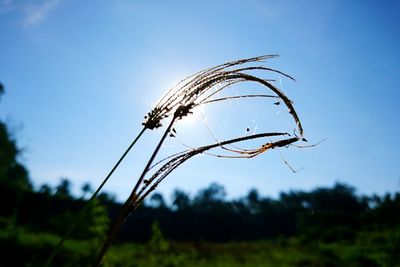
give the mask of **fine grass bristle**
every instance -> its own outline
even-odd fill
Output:
[[[253,66],[248,64],[260,63],[268,59],[277,57],[277,55],[266,55],[229,62],[198,72],[182,80],[165,94],[151,111],[146,115],[143,123],[144,129],[152,129],[161,128],[163,120],[172,117],[170,122],[152,155],[138,179],[130,195],[124,204],[119,215],[112,225],[105,241],[96,258],[95,266],[100,266],[103,258],[113,241],[116,235],[126,219],[140,204],[169,174],[189,159],[199,154],[206,153],[212,149],[221,148],[234,154],[232,155],[215,155],[219,157],[236,158],[252,158],[271,149],[287,146],[304,139],[302,125],[291,100],[277,87],[273,85],[274,79],[261,78],[253,74],[254,71],[265,73],[271,72],[293,80],[294,78],[278,70],[258,65]],[[242,136],[231,139],[219,141],[215,139],[215,143],[194,148],[192,148],[170,156],[152,165],[164,141],[168,135],[174,136],[173,125],[179,120],[191,114],[193,109],[198,106],[227,101],[234,99],[247,99],[249,98],[274,98],[280,100],[287,108],[295,124],[295,128],[299,132],[299,136],[287,138],[288,133],[264,133]],[[245,82],[257,83],[273,94],[243,94],[218,97],[219,93],[234,85]],[[267,142],[260,146],[252,149],[241,149],[236,146],[232,149],[225,146],[262,138],[267,138]],[[144,179],[149,171],[163,162],[166,162],[148,178]],[[271,141],[269,137],[277,137],[278,141]]]
[[[169,90],[160,100],[156,105],[145,117],[143,124],[145,128],[152,129],[158,128],[162,126],[162,120],[173,115],[177,108],[181,106],[188,106],[192,109],[197,106],[215,102],[224,101],[237,98],[254,97],[249,94],[245,94],[238,96],[229,96],[222,98],[214,98],[217,94],[238,83],[245,82],[254,82],[262,85],[275,94],[270,96],[266,95],[264,97],[271,97],[280,98],[285,103],[296,122],[300,135],[302,135],[303,131],[298,117],[290,101],[283,92],[273,85],[271,79],[259,78],[251,74],[253,71],[271,72],[276,73],[294,81],[294,78],[278,70],[258,65],[254,66],[246,66],[247,64],[258,63],[268,59],[277,57],[277,55],[267,55],[263,56],[229,62],[221,65],[201,71],[183,80]],[[243,65],[243,67],[235,68],[234,67]]]
[[[277,87],[273,84],[275,80],[270,78],[260,77],[256,74],[273,73],[294,80],[291,76],[273,68],[266,67],[260,64],[267,60],[278,57],[278,55],[263,55],[229,62],[200,71],[182,80],[165,94],[145,117],[143,128],[111,170],[91,197],[55,248],[44,266],[51,266],[51,262],[59,249],[72,232],[83,215],[123,160],[145,131],[160,128],[164,119],[171,118],[169,124],[138,179],[130,195],[122,207],[120,212],[110,228],[108,234],[99,251],[93,266],[100,266],[105,255],[126,219],[161,182],[173,171],[185,162],[193,157],[202,153],[225,158],[252,158],[272,149],[280,147],[286,147],[300,141],[306,141],[303,135],[303,128],[292,101]],[[282,103],[286,106],[295,124],[294,128],[299,134],[292,137],[286,132],[268,132],[237,137],[224,140],[217,140],[210,129],[208,130],[214,139],[214,143],[197,147],[190,147],[186,150],[169,156],[153,165],[153,163],[167,136],[176,134],[173,127],[176,122],[191,114],[193,109],[201,105],[215,104],[236,99],[246,100],[254,98],[275,98],[275,105]],[[240,83],[254,83],[266,89],[270,94],[253,93],[230,94],[227,89]],[[251,149],[240,149],[236,144],[255,139],[265,139],[264,144]],[[230,155],[221,155],[208,152],[217,148],[222,149]],[[152,175],[148,175],[149,171],[161,165]],[[219,93],[227,91],[226,96],[219,96]],[[0,97],[2,92],[2,87],[0,83]],[[275,137],[275,142],[269,139]]]

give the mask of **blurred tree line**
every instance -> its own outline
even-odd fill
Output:
[[[167,206],[161,194],[154,193],[147,205],[141,207],[128,221],[121,235],[121,240],[129,240],[144,241],[149,238],[151,222],[157,221],[167,239],[183,241],[203,240],[220,242],[250,240],[273,239],[300,236],[306,241],[319,239],[328,242],[334,242],[340,240],[351,240],[356,237],[356,233],[363,230],[370,231],[389,229],[398,229],[400,225],[400,194],[368,197],[356,195],[353,187],[338,183],[331,188],[319,188],[309,192],[295,191],[280,194],[278,199],[260,196],[256,189],[251,190],[246,196],[235,200],[226,200],[224,188],[220,185],[213,183],[209,187],[199,191],[193,198],[181,190],[176,190],[172,196],[172,206]]]

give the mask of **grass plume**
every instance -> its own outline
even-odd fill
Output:
[[[261,78],[253,72],[274,73],[294,81],[292,77],[278,70],[263,66],[263,62],[277,57],[277,55],[264,55],[261,56],[233,61],[212,67],[196,73],[184,79],[169,90],[158,102],[150,112],[145,116],[142,129],[93,194],[53,251],[44,266],[49,267],[58,250],[70,235],[83,215],[129,152],[146,131],[162,127],[163,121],[171,118],[169,124],[138,179],[130,195],[124,204],[117,218],[113,223],[105,240],[96,258],[94,266],[99,266],[119,230],[127,218],[140,204],[172,171],[191,158],[199,154],[206,153],[210,150],[220,148],[234,154],[225,156],[215,155],[219,157],[236,158],[252,158],[271,149],[290,145],[298,141],[306,141],[303,137],[303,129],[299,118],[291,100],[275,85],[273,79]],[[277,132],[248,135],[219,141],[214,137],[215,143],[194,148],[172,155],[154,164],[153,163],[164,141],[173,128],[174,124],[192,113],[195,108],[202,105],[215,104],[236,99],[250,99],[253,98],[274,98],[283,102],[291,115],[299,135],[291,137],[286,133]],[[256,83],[268,90],[269,94],[241,94],[229,95],[229,88],[240,83]],[[263,145],[250,149],[241,149],[235,145],[249,140],[266,138]],[[148,171],[160,165],[159,169],[147,179]],[[220,92],[228,92],[227,96],[219,97]],[[277,137],[277,141],[271,141],[269,137]],[[234,147],[228,149],[227,145]]]
[[[162,127],[162,121],[172,117],[158,144],[134,186],[130,195],[124,204],[118,216],[111,226],[108,234],[97,256],[94,266],[99,266],[121,227],[127,218],[140,204],[172,171],[191,158],[197,155],[219,147],[239,155],[235,157],[243,157],[252,158],[273,148],[287,146],[298,141],[306,141],[303,137],[303,129],[299,118],[291,100],[277,87],[273,84],[274,80],[261,78],[253,74],[253,71],[272,72],[293,80],[292,77],[280,71],[260,65],[251,65],[258,64],[266,60],[277,57],[276,55],[266,55],[226,63],[201,71],[184,79],[166,93],[146,116],[142,124],[145,129],[156,129]],[[288,109],[299,135],[290,138],[288,133],[265,133],[249,135],[221,141],[211,144],[193,148],[171,156],[166,159],[164,164],[149,178],[145,179],[150,169],[156,167],[160,162],[152,165],[163,143],[176,122],[191,114],[197,106],[237,99],[245,99],[247,98],[275,98],[281,100]],[[226,90],[232,86],[244,82],[256,83],[267,89],[271,94],[254,94],[232,95],[224,97],[218,97],[219,93]],[[260,146],[253,149],[228,149],[224,146],[262,138],[266,138],[267,142]],[[278,141],[270,141],[269,137],[279,137]]]

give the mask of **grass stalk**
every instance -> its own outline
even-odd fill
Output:
[[[91,197],[86,203],[79,213],[76,218],[67,230],[64,236],[60,240],[45,263],[44,267],[50,267],[52,261],[63,244],[69,237],[73,231],[76,227],[78,223],[86,212],[93,201],[98,195],[101,190],[115,171],[133,147],[143,134],[147,128],[144,127],[125,151],[116,163],[97,189],[92,195]]]
[[[173,119],[172,119],[159,142],[152,155],[146,165],[143,171],[131,193],[124,204],[118,216],[113,223],[105,240],[96,258],[95,262],[94,267],[99,267],[103,261],[104,257],[122,226],[132,211],[135,206],[137,197],[137,191],[143,180],[159,151],[161,147],[172,127],[178,116],[174,115]]]

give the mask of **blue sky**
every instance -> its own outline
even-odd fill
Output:
[[[266,65],[283,71],[295,77],[297,82],[282,80],[280,85],[294,102],[303,123],[306,137],[312,142],[328,139],[316,148],[306,149],[290,148],[263,154],[255,159],[228,160],[205,157],[194,158],[168,177],[158,189],[168,197],[176,187],[192,193],[214,181],[224,185],[230,197],[244,196],[250,188],[257,188],[261,193],[276,197],[280,191],[301,189],[306,190],[321,186],[332,186],[337,180],[355,186],[360,193],[382,193],[400,191],[400,154],[397,143],[400,109],[398,104],[400,77],[400,22],[398,17],[400,6],[397,1],[163,1],[66,1],[58,0],[26,1],[0,0],[0,80],[7,90],[0,105],[0,117],[8,121],[25,152],[21,160],[29,167],[31,178],[36,186],[46,183],[56,185],[61,177],[69,177],[77,190],[86,181],[96,186],[140,129],[143,116],[168,88],[181,79],[199,70],[231,60],[265,54],[280,54],[279,58],[268,61]],[[234,103],[204,112],[217,133],[231,133],[238,119],[241,127],[274,127],[286,116],[283,109],[265,116],[262,105],[255,104],[250,114],[238,111],[243,103]],[[128,193],[161,133],[151,131],[143,138],[105,189],[123,199]],[[179,138],[187,142],[199,141],[204,126],[198,122],[181,122]],[[168,140],[163,150],[164,154],[182,148],[176,140]],[[295,174],[283,163],[280,152],[294,168],[305,168]]]

